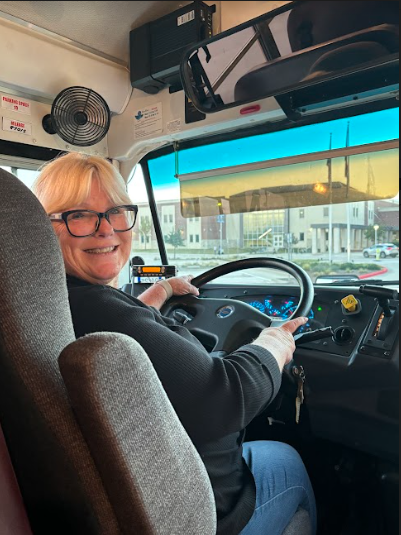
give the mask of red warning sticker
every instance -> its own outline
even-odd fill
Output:
[[[1,105],[2,107],[15,112],[30,115],[31,113],[31,104],[29,101],[23,100],[17,97],[11,96],[2,95],[1,100]]]

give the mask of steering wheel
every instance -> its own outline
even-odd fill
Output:
[[[173,297],[164,305],[161,311],[163,315],[173,317],[175,312],[179,309],[187,313],[190,320],[185,326],[199,339],[205,341],[212,351],[228,354],[242,346],[253,341],[259,335],[260,331],[267,327],[279,327],[289,320],[280,320],[269,317],[247,303],[226,298],[199,298],[192,295],[186,295],[181,297]],[[313,303],[314,295],[313,284],[308,274],[301,268],[292,262],[280,259],[264,257],[262,258],[246,259],[230,262],[212,269],[193,279],[192,284],[199,288],[219,277],[242,270],[254,268],[266,268],[280,270],[293,276],[300,285],[300,301],[290,319],[302,316],[308,316]]]

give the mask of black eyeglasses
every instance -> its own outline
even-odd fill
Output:
[[[134,226],[136,221],[138,210],[138,205],[124,205],[112,208],[103,213],[90,210],[73,210],[60,213],[50,214],[49,216],[52,221],[64,221],[68,231],[73,237],[86,237],[94,235],[98,230],[100,226],[102,217],[106,219],[112,227],[115,232],[125,232],[131,230]]]

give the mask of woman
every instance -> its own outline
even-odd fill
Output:
[[[158,311],[171,295],[200,294],[191,283],[191,277],[178,277],[153,285],[137,299],[118,290],[118,277],[131,252],[132,232],[137,212],[126,192],[124,180],[112,165],[100,158],[71,153],[54,160],[44,167],[34,186],[34,190],[49,216],[59,240],[65,263],[70,304],[76,337],[93,332],[108,331],[124,333],[136,339],[146,351],[181,421],[205,463],[213,488],[216,501],[219,535],[281,534],[300,506],[309,512],[315,533],[316,517],[313,493],[305,468],[298,454],[289,445],[273,442],[255,442],[243,444],[246,425],[273,400],[280,387],[282,369],[291,359],[295,347],[292,333],[308,319],[301,318],[291,321],[280,329],[266,328],[253,343],[242,347],[225,358],[213,358],[186,328],[161,315]]]

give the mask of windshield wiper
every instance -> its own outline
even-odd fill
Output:
[[[396,280],[389,281],[380,279],[368,279],[370,280],[347,281],[346,280],[340,281],[336,281],[328,283],[319,283],[314,286],[332,285],[341,286],[360,286],[366,283],[370,285],[386,286],[389,285],[398,285],[400,281]]]

